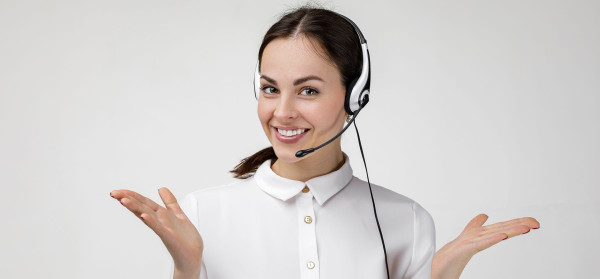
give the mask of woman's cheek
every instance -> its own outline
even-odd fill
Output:
[[[335,103],[328,104],[313,108],[304,116],[311,119],[306,119],[319,130],[319,134],[334,134],[338,132],[338,128],[340,121],[340,107]]]
[[[269,106],[268,102],[263,101],[259,100],[257,111],[259,120],[263,128],[266,135],[269,135],[269,123],[272,117],[273,113],[273,109]]]
[[[257,111],[259,119],[263,124],[266,122],[268,122],[268,108],[264,102],[260,101],[259,102],[257,107]]]

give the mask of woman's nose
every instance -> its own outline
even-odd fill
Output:
[[[275,110],[274,115],[277,118],[281,121],[291,120],[298,117],[298,112],[295,99],[291,96],[285,96],[288,94],[282,94],[280,99]]]

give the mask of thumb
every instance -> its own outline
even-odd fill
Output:
[[[462,231],[464,232],[472,228],[475,228],[480,227],[487,221],[488,217],[487,215],[482,213],[476,216],[466,225],[464,230]]]
[[[168,188],[164,187],[158,190],[160,196],[167,209],[173,210],[177,213],[181,213],[181,209],[179,206],[175,197]]]

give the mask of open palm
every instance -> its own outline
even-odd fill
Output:
[[[525,217],[497,223],[483,227],[483,225],[489,217],[485,214],[479,214],[470,221],[460,235],[437,251],[433,258],[432,267],[432,278],[437,279],[455,279],[459,277],[468,262],[475,254],[511,237],[527,233],[532,229],[537,229],[541,226],[536,219],[529,217]]]
[[[173,259],[176,273],[187,274],[195,274],[199,272],[203,248],[203,240],[195,227],[190,221],[181,209],[174,195],[166,188],[159,188],[159,194],[165,206],[164,207],[145,197],[133,191],[127,190],[116,190],[111,192],[111,196],[119,201],[124,206],[138,217],[160,237]]]

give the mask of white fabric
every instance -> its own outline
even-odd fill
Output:
[[[187,195],[180,203],[186,214],[198,229],[204,242],[201,279],[238,279],[242,278],[285,279],[387,278],[386,274],[383,249],[374,214],[368,183],[353,176],[348,157],[341,168],[331,173],[302,182],[281,177],[273,172],[268,161],[261,165],[253,177],[226,185],[201,189]],[[385,241],[391,278],[430,278],[431,261],[435,252],[435,228],[431,215],[416,202],[402,195],[371,183],[379,221]],[[310,189],[306,194],[301,190],[306,186]],[[309,215],[313,222],[304,222]]]

